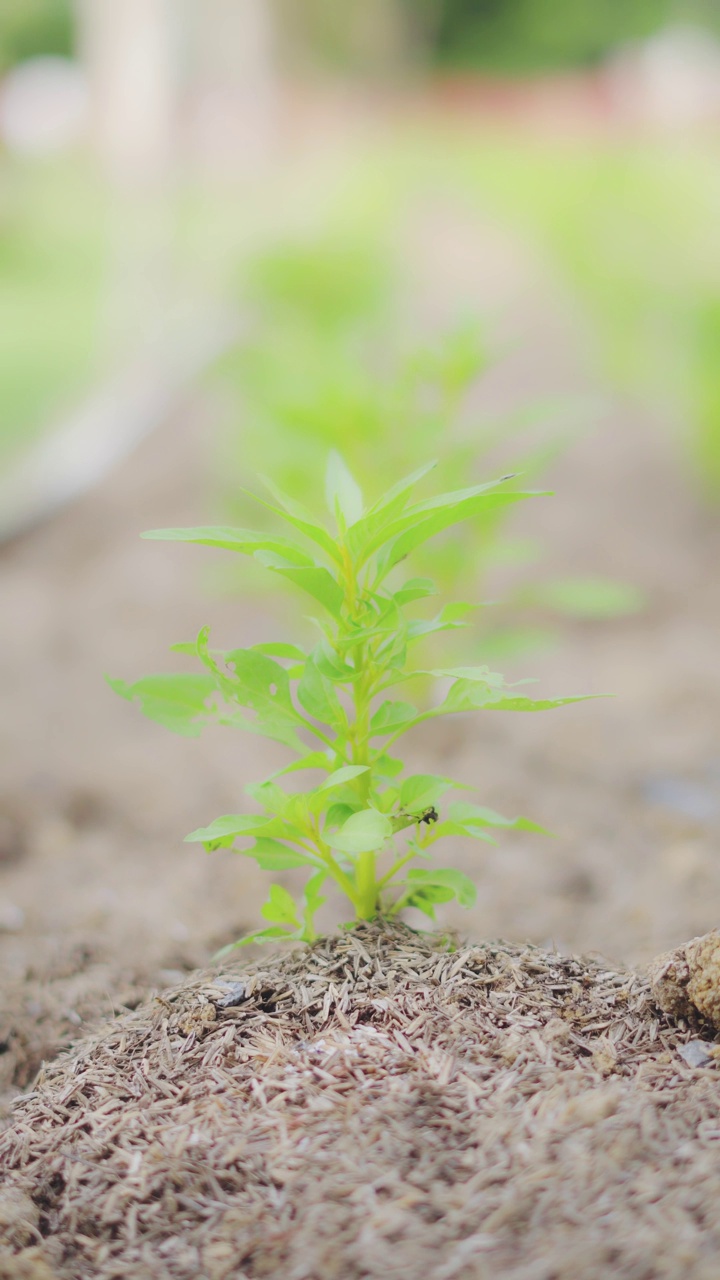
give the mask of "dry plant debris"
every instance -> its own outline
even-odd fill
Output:
[[[32,1092],[18,1100],[14,1121],[0,1138],[0,1277],[4,1280],[120,1280],[256,1280],[395,1280],[658,1280],[662,1277],[716,1280],[720,1242],[720,1084],[714,1067],[692,1070],[678,1053],[697,1029],[672,1026],[654,1007],[647,979],[529,946],[461,946],[396,925],[367,924],[283,956],[201,974],[113,1022],[44,1069]]]

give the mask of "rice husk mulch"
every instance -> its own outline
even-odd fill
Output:
[[[17,1100],[13,1122],[0,1138],[0,1280],[80,1280],[131,1277],[135,1280],[362,1280],[587,1280],[593,1278],[717,1280],[720,1243],[720,1082],[708,1042],[708,1067],[690,1068],[680,1053],[699,1032],[688,1020],[674,1024],[656,1008],[646,978],[537,948],[502,944],[462,945],[399,925],[362,925],[305,949],[201,973],[113,1021],[44,1068],[32,1092]]]

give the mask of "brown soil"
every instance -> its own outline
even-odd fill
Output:
[[[0,1276],[155,1280],[277,1277],[295,1280],[358,1280],[362,1277],[493,1280],[691,1277],[712,1280],[720,1241],[716,1210],[720,1187],[716,1153],[720,1106],[713,1059],[707,1070],[690,1070],[679,1053],[692,1034],[686,1023],[674,1028],[654,1009],[646,982],[632,974],[536,948],[493,944],[461,946],[399,926],[362,926],[306,949],[249,965],[200,973],[79,1044],[45,1070],[1,1139],[0,1235],[7,1245]]]

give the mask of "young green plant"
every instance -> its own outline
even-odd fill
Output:
[[[475,803],[443,801],[447,793],[463,787],[445,775],[407,774],[393,750],[400,738],[417,726],[443,717],[478,710],[537,711],[580,700],[574,697],[533,700],[484,666],[422,668],[411,657],[423,637],[463,627],[473,604],[447,604],[428,620],[412,617],[414,604],[435,594],[433,583],[424,577],[402,577],[400,566],[438,533],[531,495],[509,485],[510,477],[416,501],[412,494],[434,464],[422,467],[368,506],[346,464],[333,452],[327,467],[327,501],[336,526],[334,530],[271,485],[264,503],[293,529],[293,537],[228,527],[153,530],[144,537],[202,544],[248,555],[314,599],[319,639],[310,650],[293,643],[264,643],[224,652],[212,648],[205,628],[194,642],[173,647],[200,660],[201,673],[152,676],[130,684],[112,679],[109,684],[126,699],[138,699],[146,715],[181,734],[197,734],[205,722],[214,721],[259,733],[284,745],[295,757],[280,773],[246,788],[260,812],[224,815],[186,837],[210,850],[230,846],[271,872],[304,866],[310,872],[300,904],[283,886],[274,883],[262,913],[269,924],[234,945],[271,938],[315,939],[314,919],[329,882],[347,897],[358,920],[391,915],[414,906],[433,919],[435,905],[455,898],[466,907],[474,902],[475,884],[459,870],[433,868],[427,861],[433,846],[446,835],[489,841],[497,828],[542,829],[522,818],[508,819]],[[428,675],[446,687],[443,699],[433,706],[415,705],[404,691],[414,680],[426,687]],[[286,791],[277,779],[308,770],[321,780],[301,791]]]

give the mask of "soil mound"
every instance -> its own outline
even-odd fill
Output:
[[[713,1065],[692,1070],[680,1054],[694,1033],[687,1022],[674,1026],[656,1010],[645,978],[531,947],[463,946],[400,926],[364,925],[303,950],[199,975],[110,1024],[44,1069],[33,1091],[17,1102],[14,1122],[1,1137],[0,1277],[20,1279],[249,1280],[265,1276],[282,1280],[588,1280],[594,1278],[715,1280],[720,1243],[719,1084]]]

